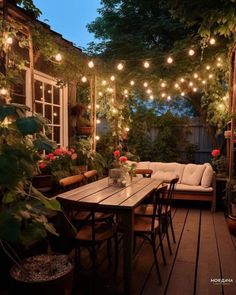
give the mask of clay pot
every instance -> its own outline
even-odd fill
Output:
[[[93,132],[93,127],[89,126],[85,126],[87,127],[79,127],[79,134],[84,135],[91,135]]]
[[[227,223],[229,230],[231,234],[236,236],[236,217],[235,217],[231,215],[230,214],[227,218]]]
[[[51,175],[37,175],[32,178],[32,182],[33,186],[39,190],[40,192],[44,193],[48,192],[53,189],[53,176]]]

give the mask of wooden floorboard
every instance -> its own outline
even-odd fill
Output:
[[[196,295],[218,295],[222,294],[222,286],[211,283],[211,279],[216,278],[220,278],[221,276],[220,268],[220,264],[217,245],[213,220],[213,215],[209,211],[203,210],[201,216],[201,224],[200,237],[199,254],[197,271],[196,290]]]
[[[224,216],[222,212],[218,212],[214,214],[214,221],[217,243],[218,247],[222,274],[222,279],[229,279],[234,281],[228,284],[224,283],[220,284],[223,286],[223,294],[226,295],[235,295],[236,293],[236,252],[233,244],[232,239],[229,233]]]
[[[176,295],[176,290],[181,290],[181,295],[188,295],[193,294],[194,289],[196,260],[197,252],[198,236],[200,217],[200,210],[196,209],[190,209],[189,212],[184,229],[183,234],[181,238],[180,245],[172,272],[167,290],[166,289],[166,294],[171,295]]]

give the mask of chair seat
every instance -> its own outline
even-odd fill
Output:
[[[111,223],[107,223],[103,222],[104,223],[98,223],[95,227],[95,240],[96,242],[100,242],[108,239],[114,236],[116,232],[116,225],[115,225]],[[90,225],[85,225],[78,231],[75,237],[76,240],[83,241],[92,241],[92,226]]]
[[[152,218],[148,217],[139,216],[135,216],[134,223],[134,232],[144,232],[148,233],[152,231],[151,230]],[[157,229],[159,226],[159,221],[156,219],[154,223],[154,229]]]

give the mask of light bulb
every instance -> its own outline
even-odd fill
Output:
[[[193,75],[196,80],[198,78],[198,74],[197,73],[193,73],[195,74]]]
[[[114,90],[110,87],[108,87],[107,90],[107,92],[112,93],[113,91]]]
[[[13,38],[9,36],[9,37],[6,38],[6,43],[9,45],[13,44]]]
[[[163,99],[166,95],[166,93],[162,93],[161,96]]]
[[[85,83],[87,82],[87,79],[84,75],[81,79],[82,82]]]
[[[98,94],[100,97],[104,94],[100,91],[99,90]]]
[[[149,99],[150,97],[150,100],[152,100],[154,99],[153,95],[150,95]]]
[[[189,84],[190,88],[191,87],[193,86],[193,82],[190,81]]]
[[[153,93],[152,92],[152,90],[151,89],[147,89],[146,93],[149,94]]]
[[[115,76],[113,74],[110,78],[111,81],[115,81]]]
[[[218,56],[217,61],[221,62],[223,60],[219,57]]]
[[[180,82],[183,83],[185,81],[184,78],[180,78]]]
[[[136,83],[132,80],[130,82],[131,87],[132,86]]]
[[[192,56],[196,53],[195,52],[193,49],[190,49],[188,52],[189,55]]]
[[[96,135],[98,136],[95,137],[97,141],[100,139],[100,136]]]
[[[130,130],[129,126],[128,128],[127,126],[125,129],[126,132],[129,132]]]
[[[161,85],[162,88],[166,87],[166,83],[164,82],[162,82]]]
[[[169,102],[171,100],[171,96],[168,96],[167,99]]]
[[[197,88],[195,86],[193,89],[194,92],[197,92]]]
[[[91,105],[88,105],[88,109],[91,109]]]
[[[149,62],[147,61],[145,61],[143,65],[145,68],[149,68],[150,66]]]
[[[117,66],[118,71],[119,70],[123,70],[124,66],[122,63],[119,63]]]
[[[117,114],[118,112],[118,110],[114,108],[113,107],[112,112],[113,114]]]
[[[206,80],[203,80],[202,83],[203,84],[205,85],[206,84]]]
[[[148,83],[146,82],[145,81],[143,85],[145,88],[148,87]]]
[[[223,110],[224,109],[224,105],[222,104],[220,104],[218,105],[219,109]]]
[[[93,68],[94,66],[94,62],[92,60],[88,62],[88,66],[89,68]]]
[[[172,57],[168,57],[167,59],[167,63],[170,64],[174,63],[173,62],[173,58]]]
[[[126,88],[124,91],[124,94],[128,94],[128,90]]]
[[[105,80],[104,81],[103,79],[102,84],[104,87],[107,83],[107,81]]]
[[[60,62],[62,60],[62,56],[59,52],[58,55],[57,53],[55,57],[56,61]]]
[[[222,65],[219,61],[217,64],[217,67],[221,67]]]
[[[216,41],[214,38],[211,38],[209,42],[211,45],[215,45]]]
[[[177,83],[176,82],[174,86],[177,90],[179,88],[179,84]]]
[[[1,88],[0,90],[0,94],[3,95],[7,95],[8,92],[6,88]]]
[[[100,124],[101,122],[100,118],[99,120],[98,118],[96,121],[97,124]]]
[[[209,79],[211,79],[213,78],[213,74],[209,74],[208,78],[209,76]]]
[[[181,96],[184,96],[186,94],[183,92],[181,92]]]
[[[210,68],[210,65],[207,65],[206,68],[206,70],[210,70],[211,66]]]

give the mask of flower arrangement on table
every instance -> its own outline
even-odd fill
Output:
[[[213,151],[212,149],[211,156],[212,154],[211,164],[213,168],[216,172],[218,174],[225,174],[226,167],[226,163],[225,156],[223,155],[221,155],[220,149],[214,149]]]
[[[53,175],[56,181],[57,181],[62,178],[73,174],[73,164],[77,157],[77,154],[73,148],[69,149],[64,148],[62,147],[63,148],[58,148],[56,149],[51,153],[42,156],[40,161],[38,163],[38,170],[39,174],[45,174],[43,175],[49,174]]]
[[[121,156],[120,152],[119,150],[115,150],[113,154],[115,159],[114,160],[112,167],[113,167],[109,172],[109,177],[112,181],[113,186],[114,185],[121,186],[125,186],[127,181],[127,174],[129,174],[131,182],[134,175],[135,177],[136,165],[135,163],[129,164],[128,162],[128,158],[125,156]]]

